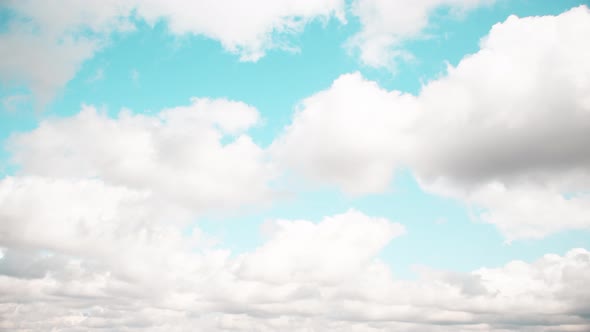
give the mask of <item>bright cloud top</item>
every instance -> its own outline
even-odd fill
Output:
[[[590,137],[590,48],[584,36],[590,33],[590,12],[587,7],[579,7],[557,16],[520,18],[514,17],[494,26],[487,37],[482,40],[480,51],[463,59],[456,67],[449,67],[446,76],[426,84],[417,97],[394,91],[389,93],[357,73],[344,75],[337,79],[330,88],[305,99],[300,105],[291,123],[274,144],[275,154],[284,165],[315,181],[336,185],[352,194],[380,192],[388,188],[395,168],[399,166],[409,167],[428,191],[458,198],[485,209],[481,216],[484,221],[496,224],[509,240],[519,238],[538,238],[562,229],[590,228],[588,196],[584,193],[590,188],[590,157],[586,144]]]
[[[10,139],[9,147],[13,152],[13,160],[24,174],[64,178],[98,178],[112,185],[120,185],[140,191],[147,191],[169,202],[200,212],[215,208],[237,207],[248,203],[263,202],[269,199],[271,192],[270,183],[275,173],[262,148],[255,144],[245,131],[259,122],[259,114],[256,109],[243,103],[221,99],[194,99],[190,105],[167,109],[153,115],[136,115],[124,109],[116,118],[112,118],[87,105],[75,117],[43,121],[35,131],[15,135]]]

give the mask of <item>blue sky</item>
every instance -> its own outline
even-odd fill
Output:
[[[8,1],[0,10],[0,141],[0,286],[16,289],[0,301],[0,331],[41,331],[51,325],[56,331],[90,330],[101,324],[111,331],[185,331],[196,326],[206,330],[367,331],[514,331],[523,326],[532,331],[582,331],[590,326],[586,292],[578,298],[566,294],[590,276],[590,199],[590,167],[586,145],[590,112],[590,46],[583,36],[590,28],[588,1],[439,0],[411,2],[381,0],[276,2],[255,1],[238,9],[235,3],[212,5],[204,1],[171,3],[118,0],[106,4],[56,0],[51,5],[33,1]],[[363,309],[341,306],[327,295],[334,289],[361,294]],[[267,298],[265,294],[286,294],[288,287],[311,290],[299,304],[290,294]],[[402,312],[377,307],[389,301],[392,293],[400,296],[395,305],[410,308]],[[139,295],[143,288],[155,289],[162,307]],[[429,298],[430,291],[439,294],[430,304],[405,302],[404,298]],[[503,312],[501,298],[514,302],[513,314]],[[551,323],[535,320],[542,312],[556,315]],[[16,307],[40,312],[29,320]],[[530,308],[528,297],[548,300]],[[393,276],[383,282],[382,266]],[[53,306],[47,297],[59,298],[62,304]],[[137,303],[117,308],[117,300]],[[374,283],[376,289],[354,286]],[[90,298],[77,303],[77,295]]]

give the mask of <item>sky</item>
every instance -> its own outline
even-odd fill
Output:
[[[590,3],[586,0],[215,0],[49,0],[0,0],[0,331],[220,331],[485,332],[528,331],[533,332],[590,331],[590,40]]]

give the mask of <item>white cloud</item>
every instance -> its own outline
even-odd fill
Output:
[[[227,50],[240,54],[241,59],[247,61],[255,61],[265,54],[266,50],[279,47],[285,42],[280,40],[280,35],[288,35],[300,32],[309,21],[315,19],[322,19],[326,20],[333,16],[344,22],[344,0],[325,0],[321,1],[309,0],[282,0],[278,1],[258,0],[245,2],[228,0],[217,1],[213,3],[205,1],[187,1],[183,0],[167,1],[150,0],[139,3],[137,7],[138,15],[150,22],[163,18],[167,21],[172,32],[176,34],[184,34],[189,33],[206,36],[220,41]]]
[[[404,228],[399,224],[394,224],[383,218],[371,218],[355,210],[351,210],[346,213],[326,218],[317,224],[302,220],[292,221],[282,220],[274,221],[265,225],[270,240],[263,246],[251,254],[246,255],[239,271],[240,275],[248,279],[263,280],[279,284],[297,281],[323,282],[328,283],[351,277],[357,271],[371,264],[375,256],[391,239],[404,233]]]
[[[586,191],[562,192],[560,190],[540,185],[534,182],[515,183],[509,182],[491,181],[468,189],[442,180],[422,184],[422,187],[431,192],[441,195],[460,199],[472,206],[474,216],[484,222],[495,225],[508,242],[519,239],[539,239],[563,230],[586,230],[590,228],[590,197]]]
[[[118,186],[110,186],[99,180],[75,179],[56,179],[32,176],[24,177],[8,177],[0,180],[0,218],[2,222],[0,237],[0,243],[8,248],[35,252],[45,250],[73,256],[91,257],[116,256],[146,243],[155,242],[165,246],[166,240],[177,241],[183,237],[179,228],[190,222],[192,214],[188,211],[165,203],[147,191],[138,191]]]
[[[404,136],[396,135],[408,125],[415,112],[415,97],[394,91],[388,92],[378,87],[376,83],[365,80],[359,73],[340,76],[328,90],[320,92],[302,101],[298,106],[291,124],[273,144],[272,150],[276,158],[286,166],[297,170],[311,179],[337,185],[349,193],[358,194],[385,191],[392,176],[404,144],[399,144]]]
[[[243,103],[225,100],[193,99],[192,105],[164,110],[152,116],[132,114],[128,111],[123,111],[115,118],[108,117],[90,106],[84,106],[80,113],[70,118],[44,120],[34,131],[12,135],[9,142],[9,148],[13,154],[13,159],[23,174],[63,178],[97,178],[109,184],[149,192],[168,202],[184,206],[198,212],[219,208],[238,207],[245,204],[262,202],[269,199],[271,192],[269,185],[275,173],[270,163],[266,160],[265,151],[243,132],[260,121],[256,109]]]
[[[425,86],[420,96],[424,114],[416,134],[415,153],[410,158],[410,164],[426,188],[435,192],[457,197],[484,208],[482,219],[497,225],[508,239],[525,238],[538,238],[563,229],[586,229],[590,227],[590,206],[584,193],[590,188],[590,156],[584,142],[590,138],[590,80],[590,47],[580,37],[590,31],[590,12],[587,7],[579,7],[557,16],[519,18],[512,16],[505,22],[494,26],[487,37],[482,40],[480,52],[464,58],[456,68],[450,68],[447,76]]]
[[[361,25],[361,30],[349,40],[349,46],[358,50],[362,62],[367,65],[375,67],[387,67],[392,69],[399,58],[410,57],[411,55],[402,49],[402,43],[412,38],[423,37],[424,30],[428,27],[430,17],[436,9],[447,8],[455,15],[482,5],[492,4],[495,0],[422,0],[409,2],[401,0],[354,0],[352,7],[353,14],[359,18]]]
[[[425,86],[420,96],[424,109],[423,123],[419,136],[425,139],[422,145],[431,144],[433,136],[437,138],[436,149],[415,156],[425,178],[440,173],[469,185],[496,179],[506,181],[531,176],[544,183],[552,183],[556,186],[568,186],[573,184],[558,184],[553,174],[558,173],[584,176],[590,164],[590,156],[584,152],[583,142],[588,138],[590,101],[588,97],[590,68],[590,46],[582,42],[581,35],[590,31],[589,10],[584,5],[557,16],[519,18],[512,16],[506,22],[495,25],[487,37],[482,40],[480,52],[463,59],[456,68],[450,67],[447,76]],[[579,184],[585,186],[589,183],[585,181]]]
[[[166,21],[171,32],[177,35],[189,34],[202,35],[220,41],[227,50],[240,54],[243,60],[257,60],[267,49],[281,47],[280,36],[300,32],[306,24],[315,19],[329,20],[333,16],[344,22],[344,0],[303,1],[287,0],[272,1],[264,0],[256,0],[245,3],[229,0],[215,2],[180,0],[167,1],[153,0],[110,0],[104,1],[94,0],[82,2],[74,0],[57,0],[47,1],[41,4],[32,0],[18,1],[11,0],[4,5],[26,19],[28,19],[44,33],[57,37],[65,33],[79,32],[88,29],[95,33],[105,33],[133,29],[133,19],[143,19],[152,24],[160,20]]]
[[[484,221],[496,224],[509,240],[521,238],[539,238],[564,229],[590,229],[589,206],[586,193],[590,187],[590,154],[585,143],[590,139],[590,47],[583,37],[590,33],[590,12],[586,6],[581,6],[557,16],[518,18],[514,16],[495,26],[482,41],[480,51],[464,58],[455,68],[450,67],[446,75],[425,85],[417,97],[386,91],[356,74],[340,76],[331,87],[304,100],[289,126],[275,144],[277,158],[287,167],[314,180],[337,185],[347,192],[358,193],[382,191],[387,189],[395,166],[409,167],[425,189],[435,193],[458,198],[483,209],[479,215]]]
[[[285,37],[301,32],[307,23],[316,19],[328,20],[334,16],[344,22],[344,0],[316,0],[260,0],[244,2],[228,0],[214,2],[181,0],[169,1],[149,0],[145,1],[131,0],[84,1],[70,0],[54,0],[41,2],[29,0],[8,0],[1,5],[15,15],[9,23],[7,31],[0,33],[0,79],[5,83],[27,86],[34,95],[40,108],[48,103],[67,82],[72,79],[80,66],[108,43],[110,34],[116,31],[129,31],[135,29],[134,20],[145,20],[152,24],[161,20],[166,21],[171,32],[176,35],[192,34],[205,36],[219,41],[227,51],[238,54],[243,61],[256,61],[270,49],[282,48],[293,49]]]
[[[382,331],[391,330],[414,331],[501,331],[519,329],[534,331],[584,331],[589,325],[587,314],[590,293],[582,291],[590,273],[590,253],[582,249],[572,250],[564,256],[548,255],[533,263],[512,262],[501,268],[484,268],[468,273],[460,273],[423,269],[419,280],[397,280],[378,256],[380,250],[393,238],[403,233],[403,227],[384,218],[369,217],[353,210],[317,222],[280,220],[267,223],[264,227],[268,240],[256,249],[233,257],[227,251],[209,247],[199,231],[189,235],[165,220],[145,194],[106,185],[97,180],[51,180],[35,177],[5,179],[0,184],[0,211],[5,222],[0,224],[2,255],[0,259],[0,287],[3,291],[0,307],[0,329],[15,331],[41,331],[49,329],[68,331],[112,329],[146,331],[181,331],[198,328],[210,331],[326,331]]]

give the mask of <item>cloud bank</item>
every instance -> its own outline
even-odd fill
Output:
[[[302,220],[276,220],[265,224],[266,242],[254,250],[236,255],[210,245],[197,229],[187,236],[164,224],[158,224],[146,203],[139,212],[135,204],[146,197],[88,182],[51,182],[30,178],[3,180],[0,186],[0,209],[4,217],[18,218],[19,223],[2,223],[1,234],[10,234],[11,247],[2,249],[0,287],[3,291],[0,329],[8,331],[43,331],[49,326],[65,331],[113,329],[126,330],[177,331],[199,328],[213,331],[330,330],[341,331],[418,330],[453,331],[501,331],[519,329],[534,331],[585,331],[590,293],[583,291],[590,274],[590,253],[583,249],[573,249],[564,256],[548,255],[532,263],[513,261],[500,268],[484,268],[466,273],[422,269],[417,280],[397,280],[378,254],[387,243],[404,232],[403,226],[383,218],[370,217],[358,211],[352,210],[314,222]],[[61,210],[53,219],[49,210],[36,204],[51,191],[51,198],[41,200],[53,206],[81,201],[75,211]],[[88,206],[88,195],[92,195],[92,205]]]

